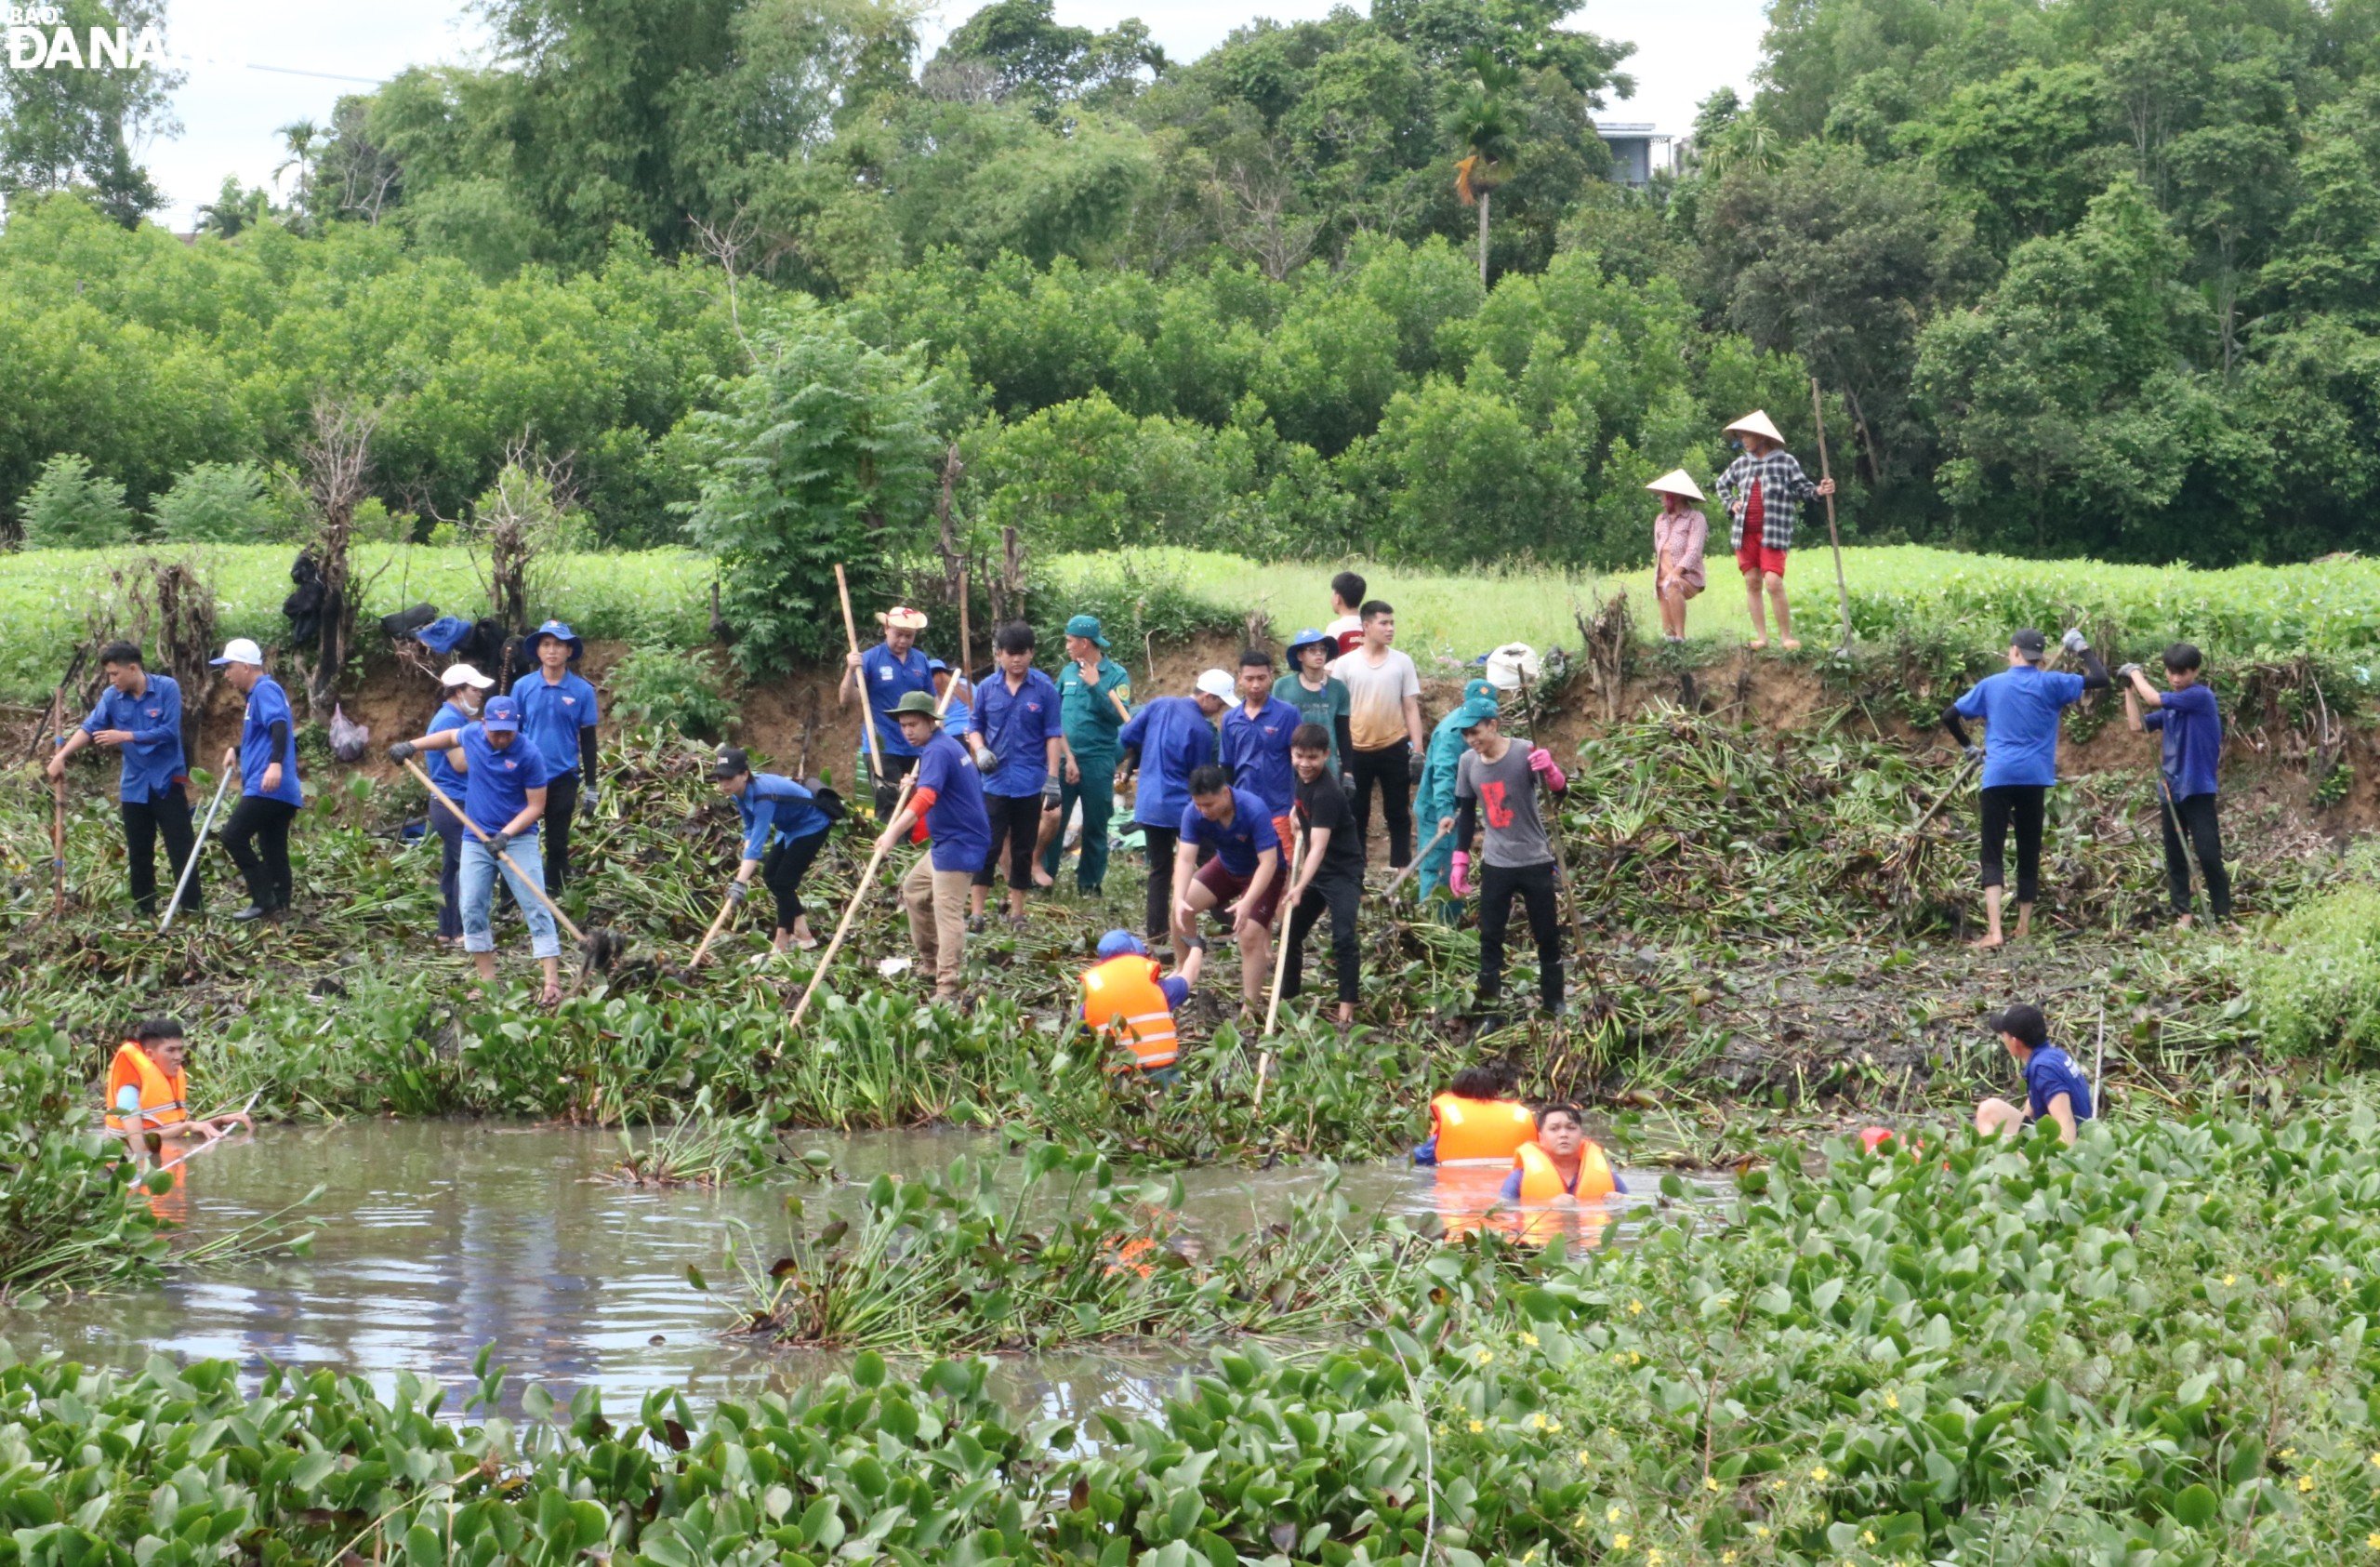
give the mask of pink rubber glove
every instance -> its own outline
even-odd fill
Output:
[[[1528,766],[1541,777],[1552,790],[1558,791],[1567,790],[1567,777],[1549,750],[1540,747],[1531,750],[1527,759]]]
[[[1472,891],[1468,879],[1471,856],[1465,851],[1454,851],[1451,857],[1451,869],[1448,884],[1450,890],[1459,897],[1470,896]]]

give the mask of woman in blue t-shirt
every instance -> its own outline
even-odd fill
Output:
[[[2205,879],[2211,913],[2218,922],[2230,919],[2230,883],[2224,861],[2217,813],[2217,771],[2223,737],[2219,703],[2201,677],[2202,657],[2196,645],[2177,641],[2162,656],[2169,689],[2161,693],[2154,688],[2138,664],[2126,664],[2119,672],[2128,680],[2125,695],[2127,723],[2133,733],[2161,732],[2163,745],[2159,784],[2162,801],[2161,815],[2170,896],[2178,929],[2192,925],[2193,906],[2189,859],[2182,836],[2187,833]]]
[[[1973,945],[1989,949],[2003,945],[2003,853],[2010,826],[2016,829],[2018,866],[2016,936],[2027,936],[2038,891],[2038,870],[2047,789],[2056,783],[2056,749],[2062,710],[2088,691],[2109,686],[2109,675],[2077,629],[2064,632],[2063,646],[2083,661],[2082,676],[2045,669],[2046,639],[2041,631],[2024,628],[2012,635],[2007,668],[1979,682],[1942,713],[1940,723],[1969,757],[1982,762],[1980,875],[1987,912],[1987,934]],[[1987,726],[1980,749],[1972,742],[1963,721],[1980,718]]]

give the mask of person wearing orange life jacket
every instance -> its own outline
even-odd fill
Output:
[[[1611,1167],[1603,1149],[1585,1136],[1582,1113],[1572,1104],[1552,1104],[1538,1110],[1536,1141],[1521,1145],[1500,1194],[1503,1201],[1534,1204],[1591,1201],[1627,1190],[1623,1181]]]
[[[1109,931],[1098,944],[1099,963],[1082,976],[1083,1020],[1088,1027],[1117,1040],[1131,1052],[1134,1069],[1157,1074],[1157,1081],[1170,1082],[1179,1055],[1179,1037],[1174,1013],[1188,997],[1202,968],[1206,948],[1205,936],[1193,935],[1176,974],[1163,976],[1144,940],[1127,930]]]
[[[1422,1166],[1509,1168],[1522,1145],[1533,1140],[1536,1121],[1526,1105],[1516,1099],[1509,1069],[1476,1064],[1458,1070],[1447,1091],[1434,1097],[1429,1106],[1431,1136],[1412,1151],[1412,1162]]]
[[[187,1048],[183,1027],[172,1018],[153,1018],[139,1023],[116,1052],[109,1074],[106,1122],[108,1131],[123,1135],[138,1156],[152,1133],[163,1140],[195,1140],[212,1142],[237,1126],[253,1130],[253,1122],[244,1111],[199,1119],[190,1114],[184,1065]]]

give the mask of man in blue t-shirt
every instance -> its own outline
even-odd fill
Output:
[[[551,619],[539,626],[531,642],[539,667],[519,677],[509,694],[519,705],[522,733],[540,752],[549,773],[548,806],[543,817],[543,882],[549,890],[558,895],[568,876],[571,826],[582,808],[591,821],[597,803],[597,728],[600,719],[597,691],[575,668],[583,654],[583,644],[567,623]]]
[[[488,699],[478,721],[390,745],[387,755],[402,766],[420,751],[443,750],[465,779],[461,813],[471,831],[463,845],[457,877],[465,950],[471,952],[482,985],[493,985],[496,976],[490,916],[495,881],[500,871],[509,886],[531,934],[533,951],[543,970],[542,1003],[550,1006],[560,1002],[558,927],[543,896],[542,861],[536,852],[540,822],[550,802],[551,767],[541,749],[524,734],[521,703],[510,696]]]
[[[906,739],[896,714],[897,704],[907,695],[921,694],[932,700],[933,682],[928,656],[917,645],[919,633],[928,627],[928,616],[909,606],[896,606],[879,615],[884,639],[877,645],[847,656],[845,676],[838,690],[839,706],[849,706],[856,696],[865,705],[862,725],[863,761],[873,781],[878,819],[888,819],[893,810],[901,780],[917,765],[921,746]]]
[[[67,736],[46,769],[53,784],[63,780],[69,758],[89,744],[115,750],[119,755],[119,802],[132,896],[144,917],[156,915],[155,843],[163,836],[171,875],[179,880],[195,844],[182,735],[182,699],[177,681],[145,671],[138,645],[118,640],[103,646],[99,655],[106,684],[86,722]],[[182,906],[194,916],[204,910],[199,880],[193,875]]]
[[[1117,781],[1134,777],[1134,822],[1143,834],[1148,870],[1144,912],[1144,932],[1152,941],[1171,930],[1176,843],[1183,811],[1190,803],[1189,778],[1197,768],[1216,763],[1218,754],[1215,721],[1234,695],[1232,676],[1219,669],[1209,669],[1197,678],[1192,697],[1160,697],[1146,703],[1117,733],[1123,757]]]
[[[1971,760],[1982,761],[1980,869],[1987,913],[1987,934],[1973,945],[1988,949],[2003,945],[2003,853],[2010,825],[2016,828],[2018,865],[2016,936],[2029,936],[2031,911],[2038,896],[2038,870],[2047,789],[2056,784],[2056,749],[2062,710],[2088,691],[2108,688],[2110,676],[2077,629],[2064,632],[2063,647],[2082,659],[2085,672],[2081,676],[2044,669],[2046,640],[2042,632],[2027,628],[2013,634],[2007,655],[2008,668],[1979,682],[1942,713],[1940,722]],[[1982,749],[1972,742],[1963,721],[1980,718],[1987,726]]]
[[[807,951],[817,947],[798,893],[800,881],[825,844],[841,803],[835,796],[823,803],[812,789],[781,775],[753,772],[746,750],[726,745],[718,750],[711,773],[712,780],[735,804],[744,833],[739,867],[727,893],[731,901],[743,901],[756,874],[771,892],[777,909],[773,945],[779,953],[795,945]]]
[[[1238,701],[1223,714],[1220,731],[1219,763],[1233,774],[1234,786],[1260,798],[1274,821],[1276,836],[1287,838],[1289,815],[1297,796],[1298,776],[1291,758],[1291,737],[1303,721],[1297,707],[1274,696],[1275,668],[1269,653],[1250,646],[1240,655]]]
[[[2152,686],[2139,665],[2127,663],[2118,673],[2127,678],[2125,699],[2128,726],[2135,732],[2162,732],[2162,754],[2159,781],[2162,823],[2170,896],[2179,930],[2192,926],[2193,903],[2187,833],[2205,880],[2212,916],[2219,922],[2231,918],[2230,883],[2224,861],[2217,813],[2217,771],[2224,733],[2218,701],[2202,678],[2202,655],[2194,644],[2177,641],[2162,656],[2169,689],[2161,693]]]
[[[1284,884],[1281,843],[1264,802],[1248,790],[1234,787],[1224,767],[1210,764],[1197,768],[1187,780],[1191,802],[1181,816],[1171,883],[1181,890],[1173,910],[1172,929],[1176,951],[1186,951],[1201,914],[1220,908],[1230,919],[1240,959],[1245,1020],[1262,1015],[1270,963],[1270,929]],[[1199,848],[1211,848],[1212,856],[1203,867],[1196,865]]]
[[[1988,1025],[2018,1064],[2026,1083],[2028,1101],[2024,1109],[1997,1097],[1984,1099],[1977,1108],[1974,1123],[1978,1134],[1989,1137],[2011,1127],[2030,1127],[2043,1120],[2056,1122],[2062,1142],[2071,1147],[2080,1122],[2094,1118],[2093,1086],[2083,1079],[2065,1051],[2048,1043],[2046,1017],[2036,1006],[2019,1003],[1990,1016]]]
[[[887,855],[906,835],[932,845],[901,882],[900,889],[921,968],[934,975],[934,1001],[953,1004],[960,1000],[968,901],[975,873],[990,851],[991,838],[979,770],[962,747],[941,728],[933,699],[921,691],[910,691],[894,707],[894,719],[915,754],[915,788],[880,833],[877,848]]]
[[[223,765],[240,769],[243,793],[221,834],[224,846],[242,872],[251,902],[232,918],[245,922],[265,918],[289,907],[293,884],[288,855],[288,829],[302,802],[291,706],[283,688],[263,671],[261,648],[250,638],[234,638],[210,665],[224,670],[226,681],[245,698],[238,741],[225,752]]]
[[[972,731],[981,747],[975,759],[983,773],[991,842],[971,894],[971,927],[978,930],[1004,847],[1008,865],[1008,920],[1012,929],[1024,928],[1028,889],[1053,881],[1035,864],[1044,803],[1054,807],[1061,794],[1061,778],[1070,759],[1064,730],[1061,695],[1053,679],[1031,665],[1037,641],[1031,626],[1020,621],[1001,627],[995,635],[996,667],[990,678],[977,689]]]

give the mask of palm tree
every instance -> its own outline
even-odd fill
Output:
[[[1519,99],[1521,71],[1496,59],[1487,48],[1475,46],[1463,51],[1471,74],[1453,89],[1444,128],[1465,154],[1457,162],[1455,190],[1461,203],[1477,206],[1479,271],[1483,287],[1488,279],[1488,237],[1491,194],[1503,182],[1519,152],[1515,136],[1524,110]]]
[[[293,168],[298,172],[289,208],[302,221],[311,215],[311,181],[316,141],[323,134],[321,127],[309,119],[301,119],[278,127],[288,155],[272,171],[275,180]]]

